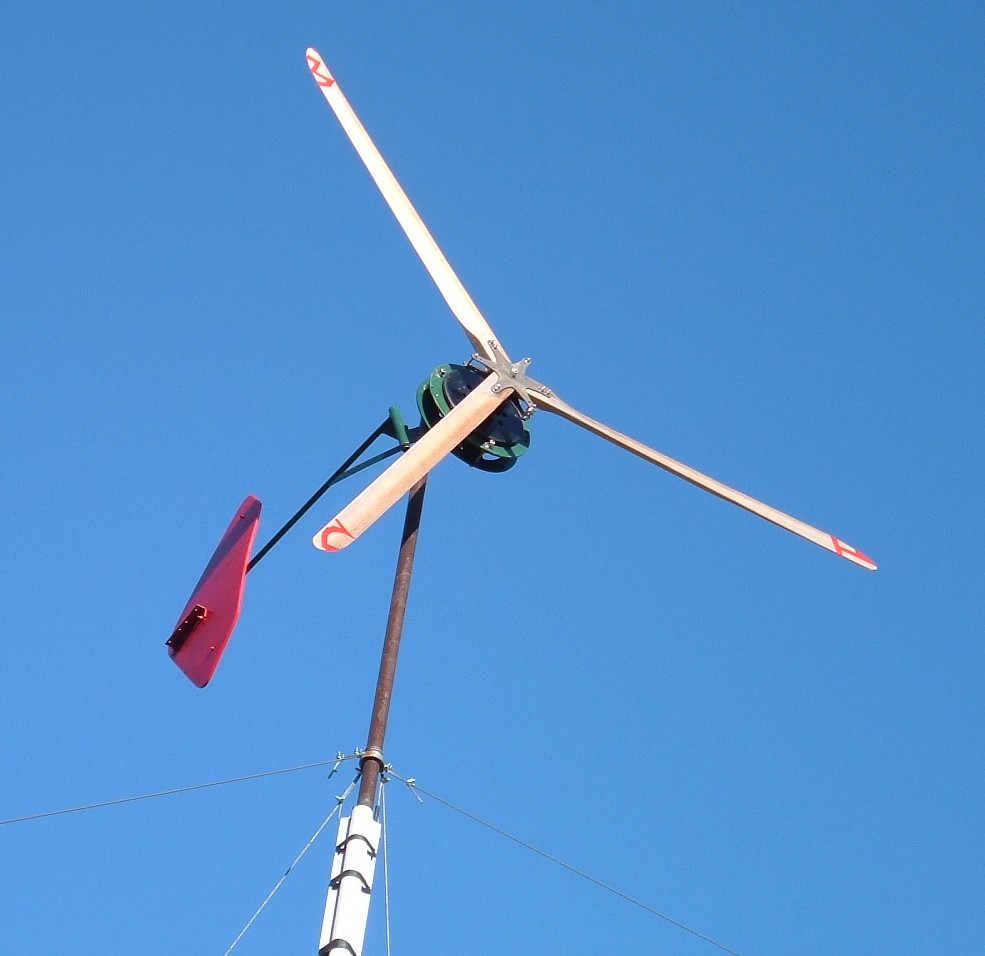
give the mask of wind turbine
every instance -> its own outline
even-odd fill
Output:
[[[350,545],[450,452],[467,458],[471,447],[496,454],[510,464],[526,448],[523,439],[510,441],[504,434],[525,437],[525,423],[537,408],[552,412],[687,481],[871,571],[877,568],[872,559],[842,540],[731,487],[580,412],[558,396],[552,389],[528,376],[529,357],[513,362],[460,280],[378,150],[318,52],[309,48],[306,55],[310,72],[422,262],[476,350],[468,366],[443,366],[445,407],[436,409],[421,402],[423,412],[432,411],[429,430],[314,536],[313,542],[321,551],[336,552]],[[441,388],[433,380],[421,395],[441,400]],[[473,457],[472,464],[484,465]]]
[[[427,474],[450,453],[483,470],[501,471],[513,466],[529,445],[529,419],[537,408],[549,411],[699,487],[867,569],[876,570],[873,560],[842,540],[724,484],[580,412],[527,373],[531,359],[512,360],[477,307],[387,165],[317,51],[309,48],[305,56],[311,73],[416,252],[476,351],[466,365],[440,365],[417,390],[422,426],[409,430],[394,407],[386,419],[252,559],[250,553],[259,523],[261,504],[253,495],[245,498],[220,542],[167,643],[172,659],[198,687],[204,687],[213,675],[240,613],[246,575],[334,483],[398,452],[403,453],[314,536],[313,543],[323,551],[336,552],[350,545],[406,493],[409,497],[367,746],[360,755],[360,787],[358,801],[349,817],[341,817],[322,930],[319,956],[342,951],[361,956],[381,829],[374,807],[385,766],[383,747]],[[357,465],[360,458],[381,434],[396,438],[397,446]]]

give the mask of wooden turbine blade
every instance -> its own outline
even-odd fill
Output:
[[[538,407],[555,413],[613,443],[709,492],[735,504],[868,570],[876,570],[876,565],[870,558],[838,538],[732,488],[583,414],[556,396],[538,394],[536,400]]]
[[[447,260],[360,121],[317,51],[309,48],[306,53],[309,69],[340,123],[421,260],[480,356],[492,358],[497,350],[505,355],[492,330]]]
[[[438,463],[456,448],[510,397],[513,389],[506,387],[495,393],[491,391],[497,382],[497,375],[490,375],[378,477],[312,539],[318,549],[332,552],[340,550],[350,544],[364,532]]]

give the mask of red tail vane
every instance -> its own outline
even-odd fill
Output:
[[[244,590],[248,559],[258,527],[262,505],[255,496],[247,496],[232,520],[184,609],[172,634],[166,643],[170,657],[197,687],[205,687],[214,674],[239,616]]]

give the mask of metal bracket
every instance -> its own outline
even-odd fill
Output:
[[[361,889],[364,894],[371,894],[371,888],[364,875],[356,869],[348,869],[340,872],[335,878],[331,880],[329,886],[337,890],[343,878],[350,877],[354,877],[358,878],[362,885]]]
[[[165,644],[172,648],[173,655],[179,652],[195,630],[210,614],[209,609],[197,603],[176,628]]]
[[[350,842],[355,840],[363,842],[367,847],[371,858],[377,857],[377,850],[366,836],[357,833],[347,837],[340,843],[336,847],[336,853],[343,853]]]
[[[318,956],[326,956],[336,950],[343,949],[354,956],[358,956],[351,945],[346,940],[337,939],[332,941],[329,945],[320,950]]]
[[[389,418],[384,427],[384,433],[391,436],[398,442],[401,449],[405,451],[423,435],[427,429],[420,425],[411,427],[407,426],[398,407],[392,405],[389,410]],[[347,477],[356,470],[351,468],[343,477]],[[392,449],[384,454],[389,455],[394,454],[396,450]],[[361,464],[360,468],[366,466]]]
[[[374,747],[372,747],[356,751],[360,759],[360,769],[367,760],[374,760],[383,768],[386,766],[382,750]]]
[[[508,388],[514,390],[526,407],[522,411],[523,420],[528,420],[538,406],[531,393],[552,397],[554,393],[549,387],[527,376],[526,372],[532,361],[529,357],[513,362],[504,356],[492,340],[490,344],[492,355],[489,359],[474,352],[469,363],[479,363],[491,372],[496,374],[498,380],[491,390],[495,395]]]

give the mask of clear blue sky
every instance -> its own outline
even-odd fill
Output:
[[[0,571],[5,619],[1,818],[314,762],[363,744],[400,524],[399,509],[342,555],[316,553],[309,538],[368,478],[336,488],[249,578],[244,615],[213,685],[199,692],[170,663],[162,645],[232,511],[248,492],[264,500],[263,542],[396,403],[410,415],[416,386],[440,362],[464,360],[470,350],[308,75],[303,50],[316,45],[502,341],[574,406],[870,552],[881,570],[867,574],[550,416],[535,416],[532,452],[507,476],[488,476],[448,460],[431,480],[387,752],[398,771],[747,955],[981,953],[984,929],[982,552],[984,11],[979,3],[297,3],[6,3],[0,29],[0,355],[2,359]],[[318,770],[0,829],[0,949],[14,953],[222,953],[324,816],[346,781]],[[392,923],[398,953],[585,952],[712,954],[706,945],[395,786],[390,791]],[[315,952],[333,835],[311,850],[236,953]],[[380,895],[372,919],[368,952],[383,953]]]

